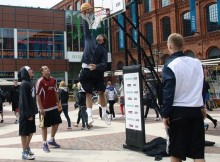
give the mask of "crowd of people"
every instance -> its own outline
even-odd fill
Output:
[[[156,115],[155,120],[159,121],[161,115],[164,125],[167,130],[169,137],[169,152],[172,162],[179,162],[189,157],[198,162],[204,162],[204,145],[205,139],[204,118],[208,117],[213,123],[215,128],[217,125],[217,120],[212,118],[209,114],[207,114],[205,108],[211,111],[208,93],[210,88],[204,77],[203,66],[199,60],[185,56],[183,52],[184,45],[183,38],[180,34],[175,33],[168,36],[167,47],[171,54],[169,61],[164,65],[162,73],[163,89],[163,103],[160,113],[156,107],[157,101],[157,96],[154,83],[148,81],[145,90],[145,98],[143,102],[146,107],[145,118],[147,118],[149,108],[154,108]],[[34,153],[31,151],[30,144],[32,137],[36,130],[35,116],[39,113],[40,124],[42,136],[42,147],[45,152],[50,153],[49,145],[59,149],[60,146],[55,139],[59,126],[62,122],[60,114],[63,112],[67,122],[67,131],[72,130],[71,120],[68,113],[69,109],[68,101],[69,99],[69,91],[65,82],[61,81],[58,88],[56,81],[51,75],[49,67],[43,65],[40,69],[41,76],[34,85],[31,80],[34,75],[33,70],[28,66],[23,66],[19,71],[18,78],[22,83],[18,86],[16,79],[10,92],[12,107],[15,117],[15,124],[19,123],[19,135],[21,136],[22,152],[22,159],[31,160],[35,159]],[[93,125],[93,108],[92,95],[95,90],[98,94],[98,101],[100,112],[100,116],[109,126],[116,117],[115,114],[114,105],[117,101],[119,93],[119,99],[121,115],[125,115],[124,105],[125,103],[123,79],[121,82],[120,87],[117,91],[110,80],[105,86],[104,73],[107,66],[107,48],[106,50],[107,38],[105,35],[99,35],[94,39],[88,27],[88,23],[83,20],[85,43],[84,52],[82,58],[82,69],[79,74],[79,83],[74,84],[73,88],[74,92],[75,108],[79,107],[78,117],[77,121],[73,126],[78,127],[81,118],[82,120],[82,130],[89,130]],[[1,123],[4,122],[3,109],[3,104],[6,96],[3,90],[0,89],[0,107]],[[51,135],[48,139],[48,128],[51,128]],[[107,111],[107,102],[110,105]]]

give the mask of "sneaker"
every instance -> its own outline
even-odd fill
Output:
[[[161,119],[159,117],[154,119],[155,121],[159,121]]]
[[[90,129],[90,126],[86,126],[84,130],[87,131],[91,130]]]
[[[18,120],[16,119],[14,123],[14,124],[18,124]]]
[[[55,139],[52,140],[54,141],[48,141],[47,143],[50,145],[54,146],[54,148],[60,148],[60,145],[56,143]]]
[[[47,143],[46,143],[44,144],[43,145],[43,150],[48,153],[50,152],[49,148]]]
[[[91,125],[94,121],[91,115],[89,118],[88,116],[88,124]]]
[[[30,155],[34,155],[34,154],[31,150],[29,146],[26,150],[26,152]]]
[[[34,160],[36,158],[32,155],[28,154],[28,152],[26,151],[24,152],[22,152],[22,159],[25,160]]]
[[[76,123],[72,125],[75,127],[78,127],[78,124]]]
[[[110,125],[111,123],[110,117],[106,114],[107,115],[103,115],[102,118],[103,119],[104,119],[107,125]]]

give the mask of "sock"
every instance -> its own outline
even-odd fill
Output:
[[[102,109],[102,116],[105,116],[106,114],[106,107],[101,107]]]
[[[92,116],[92,108],[87,108],[87,110],[86,110],[89,118],[90,117]]]
[[[52,142],[54,139],[54,137],[51,137],[49,141]]]

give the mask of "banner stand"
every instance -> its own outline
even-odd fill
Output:
[[[145,128],[144,111],[142,99],[143,99],[143,92],[142,75],[141,66],[139,65],[134,65],[130,66],[124,66],[123,69],[124,92],[124,94],[125,106],[124,104],[126,117],[125,119],[126,129],[126,138],[125,145],[123,145],[124,148],[139,151],[137,150],[142,151],[145,144]]]

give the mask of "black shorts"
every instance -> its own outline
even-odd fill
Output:
[[[19,135],[22,136],[28,136],[32,133],[35,133],[36,131],[35,116],[33,116],[33,120],[28,120],[27,117],[21,116],[19,118]]]
[[[169,137],[170,139],[169,151],[170,155],[179,158],[183,160],[186,160],[186,156],[187,157],[194,159],[204,159],[204,153],[205,139],[204,122],[202,117],[181,117],[183,118],[170,119]]]
[[[62,122],[59,111],[57,110],[59,109],[55,109],[50,111],[45,111],[44,122],[44,127],[52,127],[50,126],[58,124],[62,123]]]
[[[79,76],[79,80],[81,84],[83,89],[84,89],[86,93],[91,93],[94,91],[92,90],[101,91],[105,91],[106,89],[106,87],[104,83],[104,72],[96,70],[89,71],[91,70],[89,69],[82,69],[80,72]]]

